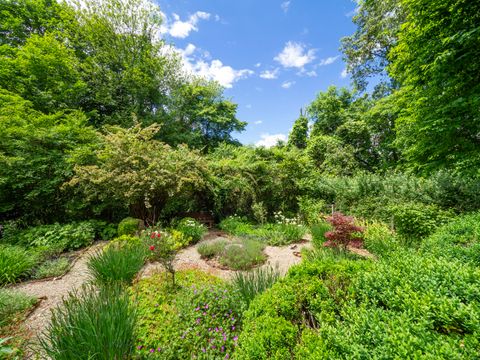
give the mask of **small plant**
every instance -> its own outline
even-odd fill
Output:
[[[116,282],[130,283],[144,264],[146,255],[146,252],[143,246],[124,246],[114,245],[106,248],[102,251],[99,251],[90,258],[87,265],[93,279],[96,283],[105,284]]]
[[[71,293],[68,298],[64,300],[62,304],[53,310],[51,322],[40,341],[46,355],[50,358],[58,360],[65,360],[76,359],[80,357],[87,359],[130,359],[134,349],[136,334],[137,314],[136,307],[131,303],[129,294],[118,284],[114,285],[98,288],[86,287],[80,291]]]
[[[31,273],[38,260],[37,256],[23,248],[19,246],[0,245],[0,285],[11,283],[13,283]]]
[[[35,272],[34,278],[41,279],[51,277],[55,277],[60,276],[64,274],[68,271],[70,264],[69,260],[64,257],[56,259],[47,261],[40,265]]]
[[[268,216],[267,210],[264,205],[263,202],[257,202],[259,203],[255,203],[252,205],[252,209],[253,215],[255,219],[259,224],[263,224],[266,223],[267,219],[267,214]]]
[[[330,246],[346,251],[347,247],[350,246],[360,247],[362,244],[362,238],[358,235],[363,232],[363,228],[354,224],[354,218],[350,216],[346,216],[336,211],[332,216],[327,217],[327,221],[332,225],[333,229],[325,233],[325,237],[327,240],[324,244],[324,246]]]
[[[185,218],[180,221],[176,227],[176,230],[182,233],[185,237],[191,239],[188,243],[192,242],[195,243],[201,240],[204,235],[207,231],[206,227],[202,224],[192,218]]]
[[[218,240],[207,242],[202,243],[198,245],[197,250],[203,259],[210,259],[216,256],[222,252],[224,251],[226,244],[227,246],[228,241],[224,239],[218,239]]]
[[[148,256],[151,261],[158,261],[162,265],[166,272],[171,275],[172,282],[172,286],[175,287],[175,269],[174,264],[176,256],[178,252],[181,248],[183,244],[176,241],[174,237],[167,233],[163,233],[159,231],[153,231],[148,237],[148,242],[149,254]]]
[[[14,320],[17,316],[33,306],[37,301],[37,299],[20,292],[8,289],[0,289],[0,328],[14,322]]]
[[[280,277],[280,273],[278,269],[270,266],[262,267],[246,272],[236,272],[233,277],[232,282],[233,287],[238,291],[246,305],[247,309],[251,301],[259,294],[271,287]]]
[[[330,229],[331,231],[331,226],[329,223],[325,222],[318,222],[311,226],[312,242],[314,247],[317,248],[321,248],[326,240],[325,235]]]
[[[143,220],[130,217],[128,217],[124,219],[118,224],[118,227],[117,232],[118,236],[127,235],[134,235],[138,233],[139,233],[139,231],[143,229],[144,225],[144,224]]]

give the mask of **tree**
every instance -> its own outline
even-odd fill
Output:
[[[308,119],[303,113],[301,109],[299,118],[295,121],[291,131],[289,135],[288,142],[288,146],[292,147],[293,146],[297,147],[298,149],[302,149],[306,148],[307,144],[308,130]]]
[[[160,130],[156,123],[143,129],[139,123],[132,127],[127,129],[116,126],[108,128],[108,132],[102,136],[102,146],[93,153],[90,161],[82,161],[77,157],[73,157],[74,167],[74,175],[68,184],[77,187],[84,195],[87,201],[115,201],[124,205],[130,210],[131,215],[154,223],[170,200],[178,198],[182,199],[194,196],[196,192],[204,191],[207,185],[206,180],[208,176],[205,160],[201,158],[200,154],[183,146],[174,149],[167,145],[154,139],[155,134]]]
[[[365,91],[370,77],[376,77],[381,79],[380,83],[384,86],[390,82],[386,69],[389,63],[388,55],[392,47],[396,44],[400,27],[404,23],[406,16],[406,10],[401,0],[359,0],[357,7],[357,13],[353,18],[353,22],[357,25],[357,29],[355,33],[342,39],[342,49],[347,65],[348,72],[352,74],[352,78],[356,89],[360,91]],[[391,89],[393,84],[388,85]]]
[[[396,128],[398,137],[397,144],[401,150],[408,168],[423,173],[428,173],[441,168],[450,168],[466,173],[479,174],[480,154],[480,65],[480,6],[479,1],[455,0],[403,0],[402,5],[408,9],[408,17],[398,36],[398,44],[391,50],[389,71],[392,77],[401,84],[401,89],[397,92],[396,97],[401,109]]]
[[[14,94],[0,90],[0,163],[0,214],[4,217],[23,217],[27,220],[35,219],[45,222],[56,220],[64,220],[69,200],[68,193],[62,192],[62,184],[69,179],[72,173],[72,167],[67,161],[72,150],[85,146],[93,147],[97,139],[95,131],[87,125],[87,120],[84,114],[78,111],[62,112],[46,115],[35,110],[31,103]]]

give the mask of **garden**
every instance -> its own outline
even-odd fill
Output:
[[[352,19],[356,32],[341,39],[341,49],[351,82],[350,88],[329,87],[318,94],[289,126],[289,136],[271,146],[241,144],[234,136],[250,127],[236,115],[242,113],[225,86],[202,73],[191,74],[184,68],[195,45],[179,50],[166,35],[177,22],[166,21],[164,9],[151,0],[103,0],[96,1],[0,0],[0,311],[0,359],[104,360],[133,359],[266,359],[480,359],[480,134],[479,2],[455,0],[413,0],[359,1]],[[189,31],[197,32],[197,22],[211,15],[201,12],[190,17]],[[298,67],[298,79],[308,77],[306,68]],[[272,69],[264,81],[283,73]],[[238,70],[236,76],[251,76],[248,72]]]

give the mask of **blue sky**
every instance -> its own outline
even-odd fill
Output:
[[[235,137],[245,144],[272,145],[276,140],[286,137],[301,109],[311,102],[319,91],[324,91],[329,85],[348,86],[349,82],[339,49],[341,37],[354,33],[355,28],[351,20],[356,3],[350,0],[161,0],[156,0],[165,16],[162,32],[167,41],[173,43],[183,56],[185,67],[190,71],[218,81],[226,88],[224,95],[238,104],[238,118],[249,123],[246,130]]]

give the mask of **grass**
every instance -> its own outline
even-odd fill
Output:
[[[48,357],[56,360],[85,359],[128,359],[132,357],[136,337],[137,313],[136,307],[130,300],[129,294],[118,283],[97,289],[90,287],[84,287],[81,291],[72,293],[64,300],[62,304],[53,310],[51,323],[40,340],[41,345]]]
[[[37,299],[20,292],[7,289],[0,289],[0,327],[7,326],[15,322],[16,318],[22,314],[28,309],[32,307],[37,301]]]
[[[90,258],[87,265],[94,282],[98,284],[106,284],[116,282],[131,283],[135,276],[145,263],[146,253],[143,246],[110,246],[101,251],[99,251]]]
[[[30,274],[38,259],[34,254],[19,246],[0,245],[0,285],[17,282],[16,281]]]
[[[323,247],[323,243],[326,241],[325,234],[327,231],[331,230],[331,225],[325,222],[321,222],[311,225],[312,243],[315,248],[319,248]]]
[[[219,240],[200,244],[197,249],[202,258],[209,259],[215,258],[221,265],[233,270],[247,270],[265,261],[266,257],[263,251],[265,244],[256,240],[246,239],[238,239],[233,241]]]
[[[35,270],[34,278],[39,279],[47,278],[52,277],[57,277],[65,274],[68,270],[70,266],[69,260],[65,256],[57,259],[47,261],[40,265],[36,271]]]
[[[278,268],[269,267],[261,267],[248,272],[236,272],[233,277],[232,282],[233,288],[237,290],[246,304],[247,308],[250,303],[258,294],[262,293],[269,288],[280,278],[280,274]]]

